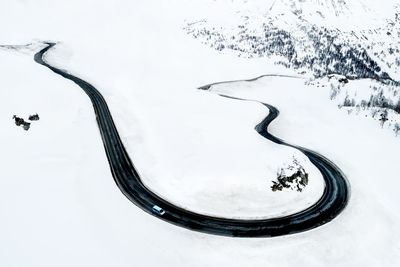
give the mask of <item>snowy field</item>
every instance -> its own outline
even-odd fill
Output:
[[[279,108],[282,114],[271,126],[271,133],[288,141],[317,151],[332,160],[343,170],[350,182],[352,195],[347,209],[331,223],[305,233],[270,239],[234,239],[196,233],[170,225],[147,214],[128,201],[121,193],[113,181],[89,99],[76,85],[59,77],[33,61],[33,51],[19,52],[0,50],[1,87],[0,94],[1,147],[2,175],[0,190],[2,219],[0,223],[0,266],[325,266],[398,266],[400,250],[400,220],[397,210],[396,152],[400,149],[398,139],[389,131],[382,131],[375,122],[338,111],[336,104],[329,100],[329,88],[308,87],[302,79],[265,78],[254,82],[214,86],[210,92],[196,90],[200,86],[214,82],[255,77],[267,73],[295,74],[289,70],[274,65],[266,59],[247,59],[219,53],[192,39],[183,29],[185,20],[206,14],[209,1],[140,1],[72,1],[56,3],[47,0],[6,1],[7,9],[0,10],[0,22],[7,27],[2,30],[0,44],[22,44],[38,40],[62,41],[47,57],[48,61],[88,81],[101,91],[108,103],[124,142],[145,183],[158,194],[183,207],[207,214],[240,218],[269,217],[298,211],[316,201],[322,192],[323,182],[317,171],[295,150],[272,144],[257,134],[254,127],[269,113],[262,105],[223,98],[214,93],[222,92],[229,95],[266,102]],[[304,192],[272,192],[269,188],[278,168],[292,159],[293,155],[301,159],[311,174],[310,183]],[[37,111],[43,117],[27,132],[13,125],[12,115],[26,116]],[[209,15],[216,16],[223,11],[223,0],[220,8]]]

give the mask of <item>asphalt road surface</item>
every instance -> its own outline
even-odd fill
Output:
[[[256,126],[256,130],[263,136],[273,142],[293,147],[302,151],[321,172],[326,184],[323,195],[315,204],[304,210],[288,216],[266,219],[253,220],[231,219],[207,216],[189,211],[176,206],[157,195],[144,185],[121,140],[106,102],[98,90],[87,82],[60,69],[53,67],[44,60],[44,54],[56,44],[48,42],[46,47],[34,55],[34,60],[59,75],[74,82],[86,92],[92,102],[103,143],[113,177],[121,192],[133,203],[150,214],[172,224],[192,230],[219,235],[237,237],[271,237],[297,233],[309,230],[322,225],[334,219],[346,206],[349,196],[349,191],[345,177],[337,166],[321,155],[307,149],[287,144],[283,140],[279,139],[268,132],[268,126],[278,115],[278,110],[272,106],[265,104],[270,111],[268,115],[261,123]],[[155,204],[167,212],[163,215],[159,215],[151,211]],[[200,88],[206,90],[213,85],[208,85]]]

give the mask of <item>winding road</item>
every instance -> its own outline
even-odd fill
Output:
[[[58,68],[52,66],[44,60],[44,56],[55,44],[46,42],[47,46],[34,55],[34,61],[46,67],[65,78],[74,82],[86,92],[92,102],[100,132],[113,177],[118,187],[129,200],[145,211],[165,221],[188,229],[211,234],[236,237],[270,237],[298,233],[320,226],[334,219],[345,207],[349,198],[349,189],[345,178],[340,169],[327,159],[315,152],[301,147],[288,144],[268,132],[268,125],[280,114],[276,108],[268,104],[264,104],[270,111],[268,115],[255,129],[263,136],[273,142],[295,148],[303,152],[321,172],[326,184],[323,195],[315,204],[300,212],[283,217],[268,219],[252,220],[230,219],[207,216],[189,211],[176,206],[157,195],[144,185],[121,140],[106,102],[98,90],[87,82]],[[155,204],[161,207],[167,212],[161,216],[152,212],[152,208]],[[208,90],[212,85],[208,85],[198,89]]]

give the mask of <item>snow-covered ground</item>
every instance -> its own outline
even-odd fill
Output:
[[[330,99],[341,109],[348,114],[354,116],[358,116],[371,119],[377,121],[382,129],[388,129],[393,131],[397,137],[400,132],[400,118],[399,114],[400,110],[400,87],[396,85],[385,84],[370,79],[348,80],[342,76],[332,75],[332,76],[308,81],[307,84],[311,86],[326,88],[330,89]]]
[[[270,239],[236,239],[200,234],[173,226],[148,215],[129,202],[119,191],[113,181],[88,98],[76,85],[61,78],[33,61],[32,55],[0,50],[1,74],[0,107],[3,173],[0,190],[2,219],[0,223],[0,265],[5,266],[176,266],[314,266],[398,265],[400,248],[399,218],[396,212],[396,153],[399,149],[398,141],[392,133],[383,131],[373,122],[339,112],[335,104],[329,100],[329,90],[305,85],[304,80],[295,79],[267,78],[257,82],[215,87],[211,90],[270,103],[281,110],[281,116],[272,125],[271,132],[287,141],[318,151],[335,162],[346,174],[352,187],[352,195],[348,208],[332,222],[314,230],[297,235]],[[216,17],[224,11],[225,1],[221,1],[220,8],[210,12],[213,1],[70,1],[61,3],[45,0],[6,1],[0,12],[0,22],[5,25],[0,36],[0,44],[24,44],[36,39],[61,41],[57,48],[49,53],[48,60],[90,82],[100,90],[106,99],[131,157],[147,185],[159,194],[180,205],[203,213],[240,217],[270,216],[297,210],[316,200],[322,191],[321,177],[306,163],[307,170],[313,173],[308,187],[301,193],[293,191],[272,193],[269,188],[279,166],[292,160],[293,155],[305,159],[294,150],[272,144],[257,134],[253,127],[267,115],[267,110],[259,104],[223,98],[210,92],[198,91],[197,87],[213,82],[254,77],[267,73],[294,74],[289,70],[272,64],[272,60],[261,58],[247,59],[219,53],[193,40],[183,29],[185,22],[205,14]],[[42,118],[27,132],[13,125],[11,118],[14,113],[24,116],[37,111]]]
[[[271,131],[277,133],[289,142],[295,142],[318,151],[324,151],[324,155],[335,161],[347,175],[351,186],[351,199],[342,217],[338,218],[333,224],[335,237],[330,237],[329,241],[335,251],[342,250],[345,242],[353,263],[346,262],[344,253],[340,256],[344,262],[339,264],[354,266],[359,264],[371,266],[381,265],[384,261],[388,266],[395,266],[399,263],[396,255],[400,250],[399,229],[400,219],[396,211],[399,198],[396,187],[398,183],[396,175],[397,165],[397,152],[400,146],[395,136],[389,131],[382,131],[371,119],[360,116],[348,116],[347,113],[337,111],[336,104],[328,100],[330,91],[328,87],[308,86],[295,79],[291,81],[280,78],[264,78],[254,82],[227,86],[221,85],[215,86],[212,90],[217,93],[222,93],[237,97],[272,103],[281,110],[281,116],[273,123]],[[343,244],[332,245],[343,237]],[[339,263],[331,262],[327,265],[335,265]],[[368,254],[363,254],[364,249],[368,250]]]

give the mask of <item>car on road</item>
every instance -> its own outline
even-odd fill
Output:
[[[152,207],[152,211],[155,213],[159,215],[163,215],[165,214],[165,210],[164,210],[160,207],[156,205],[155,205]]]

